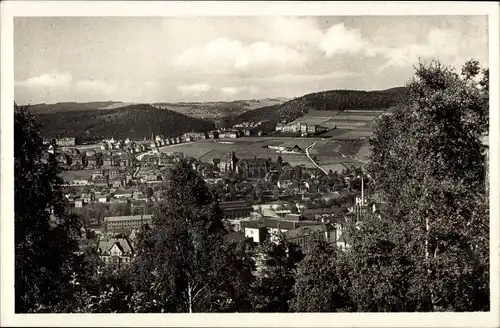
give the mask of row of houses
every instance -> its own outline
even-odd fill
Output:
[[[89,169],[101,167],[127,167],[134,166],[136,162],[134,154],[126,151],[108,152],[101,153],[94,150],[90,150],[86,152],[81,152],[77,149],[69,149],[62,152],[58,152],[54,153],[46,152],[43,154],[42,161],[46,163],[50,161],[51,156],[63,167],[70,169],[80,169],[89,168]]]
[[[151,149],[146,142],[137,142],[131,141],[127,138],[125,141],[121,140],[114,140],[113,138],[109,140],[102,140],[100,148],[104,151],[123,150],[128,152],[132,154],[137,154],[149,151]]]

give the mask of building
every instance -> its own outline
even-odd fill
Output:
[[[71,180],[69,184],[71,186],[87,186],[89,183],[90,182],[86,179],[74,179],[76,180]]]
[[[270,169],[270,165],[268,159],[258,158],[252,159],[243,159],[237,162],[236,171],[243,179],[265,179],[266,176]]]
[[[98,202],[101,203],[108,203],[110,199],[110,196],[108,195],[104,195],[106,196],[102,196],[98,198]]]
[[[110,153],[104,153],[102,156],[102,160],[103,166],[109,167],[114,166],[114,162],[113,155]]]
[[[211,139],[216,139],[220,136],[219,135],[218,131],[210,131],[208,134],[208,138]]]
[[[286,189],[290,188],[293,184],[294,183],[290,180],[278,180],[277,184],[278,188],[282,189]]]
[[[219,164],[219,170],[222,172],[232,171],[236,170],[236,167],[238,160],[236,156],[234,151],[233,151],[226,156],[220,159]]]
[[[96,168],[102,166],[102,159],[97,153],[87,152],[86,156],[86,160],[87,168],[92,169],[92,168]]]
[[[325,223],[320,225],[302,227],[284,232],[284,236],[287,242],[295,244],[301,247],[302,251],[306,254],[308,252],[309,244],[312,239],[317,236],[323,236],[328,244],[336,244],[337,240],[336,236],[336,232],[334,229],[330,229]]]
[[[111,181],[112,178],[113,179],[114,179],[120,176],[120,171],[117,169],[109,169],[111,170],[107,171],[107,175]]]
[[[246,238],[250,238],[256,243],[260,243],[264,241],[266,237],[267,231],[267,229],[264,223],[256,221],[245,221],[240,223],[243,231]]]
[[[243,243],[252,239],[246,236],[244,232],[240,231],[236,232],[230,232],[224,236],[224,239],[226,243]]]
[[[290,123],[290,124],[282,126],[282,128],[281,132],[289,132],[296,133],[300,132],[300,123]]]
[[[81,196],[83,203],[90,203],[92,198],[91,199],[91,195],[88,193],[82,193],[82,196]]]
[[[86,163],[85,154],[75,153],[74,154],[70,154],[70,158],[71,166],[74,167],[84,167]]]
[[[343,215],[342,209],[338,207],[329,207],[331,208],[326,208],[306,209],[302,210],[301,213],[307,220],[319,220],[323,219],[339,217]]]
[[[149,154],[144,154],[146,155],[142,156],[141,161],[142,164],[148,166],[154,166],[158,165],[158,161],[159,157],[157,155]]]
[[[133,242],[127,237],[113,237],[99,240],[97,247],[98,254],[103,263],[107,265],[111,264],[118,265],[129,265],[132,261],[135,252],[134,251]]]
[[[55,158],[59,165],[63,166],[64,167],[71,165],[70,158],[67,154],[61,153],[57,153],[56,155],[55,153]]]
[[[56,145],[58,146],[67,147],[71,147],[76,145],[76,138],[74,137],[62,137],[64,138],[60,138],[56,139]]]
[[[239,131],[233,130],[228,130],[226,131],[221,131],[219,134],[219,138],[222,139],[235,139],[239,137]]]
[[[185,133],[183,136],[183,137],[187,142],[192,141],[203,140],[208,138],[209,137],[206,133],[202,132],[192,132],[190,133]]]
[[[349,235],[344,225],[340,223],[336,223],[334,224],[335,230],[335,235],[336,245],[339,249],[344,250],[350,248],[350,240]]]
[[[158,156],[157,165],[160,166],[166,166],[170,165],[174,163],[173,158],[172,158],[165,153],[161,152],[163,153],[159,153]]]
[[[135,215],[131,216],[126,216],[106,217],[104,218],[105,228],[109,231],[115,232],[119,232],[127,230],[139,229],[146,224],[150,226],[152,225],[152,215]]]
[[[251,212],[253,211],[253,208],[248,202],[244,201],[228,201],[226,202],[221,202],[220,204],[220,208],[222,209],[225,214],[227,218],[232,219],[245,217],[249,217]]]
[[[318,132],[318,127],[315,125],[307,125],[307,130],[305,131],[309,134],[316,134],[314,133]]]
[[[117,157],[117,161],[119,166],[122,167],[127,167],[132,166],[133,162],[131,157],[129,154],[123,153],[118,156]]]

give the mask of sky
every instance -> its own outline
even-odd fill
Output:
[[[290,98],[313,92],[336,89],[380,90],[403,85],[410,79],[418,62],[437,58],[441,63],[459,68],[467,59],[477,59],[484,68],[488,66],[488,28],[486,16],[386,16],[280,17],[276,16],[232,17],[16,17],[14,21],[14,55],[15,99],[18,104],[100,101],[149,102],[208,101],[285,97]]]

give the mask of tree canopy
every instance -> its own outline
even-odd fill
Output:
[[[40,312],[65,311],[72,294],[70,281],[74,272],[78,272],[80,260],[75,254],[78,250],[78,240],[81,226],[77,217],[67,213],[67,206],[61,188],[62,181],[58,174],[59,170],[54,159],[46,164],[41,160],[43,149],[43,140],[40,133],[40,127],[33,117],[25,107],[18,107],[14,105],[14,140],[15,236],[15,311],[20,313],[31,312]]]
[[[165,312],[204,312],[245,310],[248,306],[243,293],[245,284],[251,283],[251,274],[252,264],[248,256],[234,245],[225,243],[224,238],[226,233],[223,213],[218,204],[216,197],[210,193],[208,187],[198,174],[186,162],[182,161],[172,170],[171,181],[166,188],[167,201],[159,205],[153,217],[154,229],[144,233],[139,242],[137,258],[135,262],[134,278],[138,296],[141,301],[140,311]]]
[[[426,273],[420,281],[426,288],[433,310],[486,310],[489,306],[488,206],[488,197],[484,189],[485,168],[480,137],[488,131],[488,90],[484,81],[487,75],[480,79],[481,70],[478,62],[470,61],[465,64],[460,75],[454,69],[441,65],[437,60],[427,64],[422,63],[416,68],[415,77],[408,83],[408,100],[380,119],[375,137],[371,142],[372,147],[371,158],[368,168],[376,182],[377,190],[388,205],[385,215],[395,224],[407,229],[406,233],[411,237],[408,245],[414,246],[413,259],[418,266],[426,268]]]

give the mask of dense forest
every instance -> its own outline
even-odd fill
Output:
[[[265,132],[272,131],[275,129],[276,123],[280,121],[278,109],[281,105],[272,105],[269,106],[258,108],[233,117],[227,117],[223,122],[222,126],[227,125],[231,126],[245,122],[263,122],[261,126],[257,128]]]
[[[395,88],[384,91],[366,91],[344,90],[336,90],[313,93],[294,99],[280,106],[278,110],[282,120],[290,121],[302,116],[312,110],[343,110],[352,109],[375,110],[385,109],[394,105],[405,98],[406,88]]]
[[[252,111],[246,112],[231,119],[231,124],[236,124],[248,121],[269,121],[275,124],[280,121],[284,120],[288,122],[304,115],[312,110],[339,110],[354,109],[375,110],[386,109],[405,99],[406,95],[406,88],[400,87],[381,91],[332,90],[308,94],[292,100],[280,105],[276,105],[259,108]],[[264,126],[263,130],[266,130]]]
[[[141,139],[152,134],[162,134],[166,136],[175,136],[186,132],[197,131],[208,131],[214,128],[214,124],[204,120],[190,117],[176,112],[163,109],[159,109],[147,104],[133,105],[115,109],[103,110],[98,109],[39,114],[36,117],[43,127],[43,132],[46,137],[73,136],[80,138],[82,140],[109,138],[113,137],[118,138],[124,138]]]

